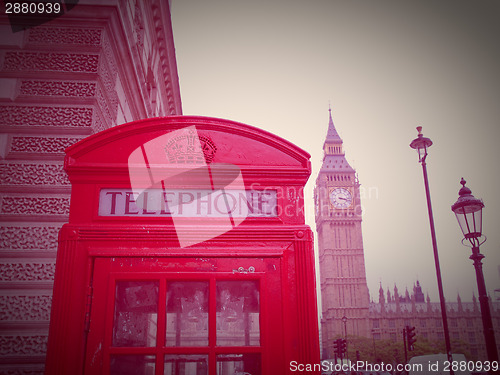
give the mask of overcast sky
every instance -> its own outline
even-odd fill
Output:
[[[172,0],[172,18],[184,114],[220,117],[259,127],[289,140],[310,153],[313,171],[306,188],[307,223],[314,229],[313,188],[323,155],[322,147],[327,131],[329,101],[336,128],[343,139],[347,159],[357,171],[364,193],[363,237],[367,278],[371,297],[378,299],[379,283],[392,291],[396,283],[401,293],[419,279],[425,293],[437,302],[438,294],[421,167],[416,152],[408,146],[417,134],[415,127],[421,124],[425,136],[434,140],[427,161],[446,301],[455,301],[459,292],[463,301],[470,301],[473,293],[477,296],[476,280],[469,249],[461,245],[461,233],[450,207],[457,199],[462,175],[475,196],[484,200],[484,231],[489,240],[482,247],[487,287],[493,297],[495,288],[500,288],[500,179],[499,174],[500,146],[500,0],[422,0]]]

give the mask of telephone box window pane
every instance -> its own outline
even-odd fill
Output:
[[[110,358],[110,375],[154,375],[155,371],[155,357],[152,355],[112,355]]]
[[[166,322],[166,346],[208,346],[208,308],[209,282],[186,281],[167,282],[167,304],[166,309],[167,313]]]
[[[208,355],[165,355],[165,360],[164,375],[208,375]]]
[[[258,281],[218,281],[216,284],[217,313],[216,317],[217,335],[217,346],[256,346],[260,345],[259,304],[259,285]]]
[[[116,295],[113,334],[113,346],[124,347],[151,347],[156,345],[157,318],[159,281],[116,281]]]
[[[256,375],[261,375],[261,359],[259,353],[250,353],[246,354],[240,354],[218,355],[216,364],[217,370],[217,375],[231,375],[235,374]]]

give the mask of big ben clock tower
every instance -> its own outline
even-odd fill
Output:
[[[362,217],[359,186],[355,171],[346,160],[342,141],[334,126],[330,108],[328,130],[323,148],[324,152],[323,163],[317,178],[314,192],[316,213],[316,225],[318,236],[320,279],[322,302],[322,318],[321,322],[323,355],[326,358],[333,358],[333,341],[340,336],[351,335],[369,337],[368,320],[369,296],[365,271],[361,225]]]

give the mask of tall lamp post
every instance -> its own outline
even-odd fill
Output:
[[[342,321],[344,325],[344,334],[346,340],[347,338],[347,328],[346,326],[348,318],[345,316],[343,316],[342,319]]]
[[[348,318],[344,315],[342,318],[342,321],[344,325],[344,329],[345,345],[345,352],[346,358],[348,357],[347,354],[347,348],[348,350],[347,342],[347,322]]]
[[[464,242],[468,241],[472,249],[472,254],[469,258],[473,260],[476,273],[483,328],[488,358],[490,362],[499,360],[490,310],[489,304],[489,300],[486,289],[482,268],[482,259],[485,257],[480,252],[479,246],[486,241],[486,237],[482,235],[482,211],[484,204],[481,200],[474,197],[470,189],[465,186],[466,182],[462,177],[460,182],[463,186],[459,191],[459,198],[451,207],[457,218],[460,227],[464,236],[462,243],[467,246]]]
[[[410,143],[410,147],[417,150],[419,157],[419,161],[422,165],[424,182],[426,195],[428,212],[433,250],[439,294],[445,342],[447,357],[449,363],[452,363],[452,357],[450,339],[447,319],[446,306],[442,283],[442,282],[437,245],[432,208],[431,203],[426,164],[427,150],[433,143],[429,138],[424,137],[421,131],[423,127],[419,126],[417,127],[418,137]],[[454,375],[452,370],[450,367],[450,375]]]

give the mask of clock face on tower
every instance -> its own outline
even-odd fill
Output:
[[[330,201],[332,205],[336,208],[340,209],[344,209],[350,207],[352,204],[352,199],[353,201],[352,195],[350,191],[344,188],[336,188],[332,190],[331,190],[329,194]]]

